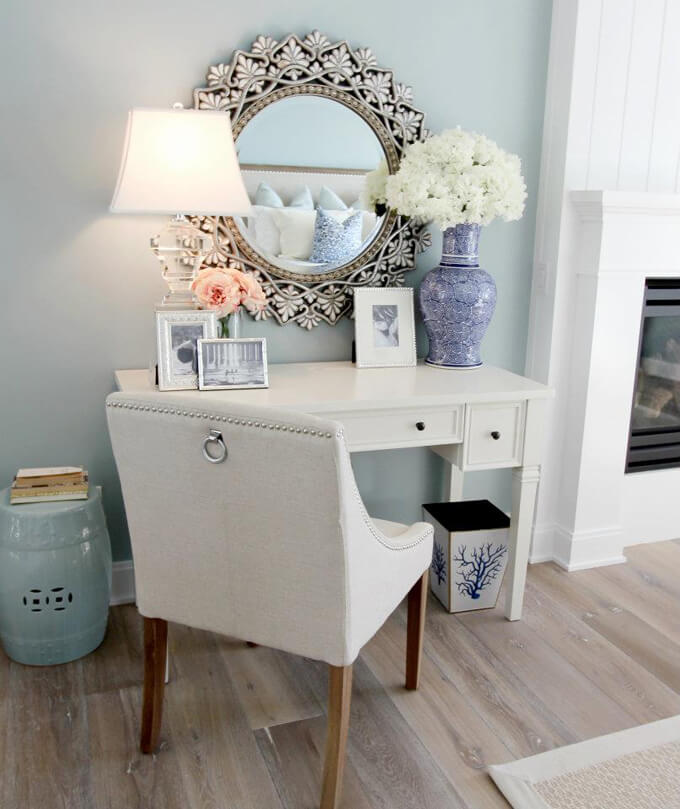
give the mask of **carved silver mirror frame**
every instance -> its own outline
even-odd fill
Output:
[[[346,41],[333,42],[316,30],[301,39],[293,34],[280,41],[268,36],[259,36],[248,51],[236,50],[229,63],[209,67],[206,87],[194,89],[194,108],[229,111],[235,139],[249,121],[266,106],[288,96],[306,94],[326,97],[344,104],[361,116],[371,128],[382,145],[390,172],[396,171],[404,148],[410,143],[425,138],[424,114],[412,106],[412,88],[395,82],[391,71],[380,67],[369,48],[352,49]],[[376,239],[355,259],[333,271],[315,276],[301,275],[278,268],[252,249],[230,217],[194,217],[193,221],[212,236],[212,249],[203,263],[208,266],[238,266],[239,257],[254,267],[268,299],[268,307],[256,316],[259,320],[272,317],[280,324],[292,322],[309,329],[323,322],[333,325],[342,317],[351,313],[353,289],[360,286],[401,286],[404,282],[404,273],[415,268],[415,255],[430,244],[427,228],[388,211]]]

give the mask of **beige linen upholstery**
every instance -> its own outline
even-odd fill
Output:
[[[357,490],[340,423],[300,413],[226,403],[208,393],[199,397],[168,393],[116,394],[106,399],[109,427],[123,492],[134,557],[138,609],[144,616],[182,623],[321,660],[335,666],[348,666],[431,563],[432,527],[424,522],[408,526],[369,518]],[[224,463],[211,464],[202,455],[202,445],[211,428],[221,432],[229,454]]]

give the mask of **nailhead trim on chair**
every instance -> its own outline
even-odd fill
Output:
[[[171,408],[159,408],[127,402],[116,401],[107,403],[107,407],[117,407],[131,410],[156,412],[164,414],[184,416],[185,417],[211,419],[241,426],[248,426],[263,429],[279,430],[286,432],[308,434],[315,437],[328,439],[333,437],[333,433],[324,431],[277,423],[254,422],[229,416],[220,416],[203,412],[182,410]],[[391,550],[407,550],[421,543],[431,532],[427,531],[407,545],[395,546],[376,529],[366,509],[355,483],[353,489],[353,494],[358,504],[365,524],[378,542]],[[336,433],[336,437],[343,438],[343,432],[340,428]]]
[[[107,403],[107,407],[117,407],[132,410],[182,416],[192,418],[211,419],[215,421],[221,421],[235,425],[253,427],[263,429],[277,430],[299,434],[304,434],[321,438],[333,438],[333,433],[290,425],[275,423],[268,423],[236,418],[228,416],[220,416],[204,412],[183,410],[172,408],[153,407],[148,405],[143,405],[126,402],[115,401]],[[340,438],[343,433],[340,429],[335,435]]]

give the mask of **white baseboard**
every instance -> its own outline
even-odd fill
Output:
[[[567,566],[562,566],[569,572],[574,572],[582,570],[627,563],[627,558],[623,555],[616,555],[618,556],[608,557],[591,561],[585,561],[578,563],[572,563]]]
[[[112,571],[112,587],[111,591],[110,606],[130,603],[134,603],[135,599],[135,591],[134,570],[132,560],[113,562]]]
[[[562,530],[563,537],[562,552],[559,556],[566,561],[566,568],[569,572],[585,569],[623,563],[627,560],[623,553],[623,543],[624,539],[622,527],[617,525],[602,529],[572,532]],[[565,540],[569,541],[568,549]]]
[[[623,553],[623,531],[619,526],[591,531],[572,532],[556,524],[540,526],[535,529],[530,560],[531,564],[552,561],[569,572],[598,567],[624,563],[626,559]]]
[[[550,524],[536,527],[534,529],[529,558],[530,564],[536,564],[551,561],[555,561],[555,549],[554,545],[555,529],[555,525]]]

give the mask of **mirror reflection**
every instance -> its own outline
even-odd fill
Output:
[[[376,168],[385,155],[378,138],[363,118],[339,102],[323,97],[301,95],[285,98],[267,106],[245,125],[236,142],[243,178],[253,206],[253,214],[236,220],[239,231],[252,248],[272,265],[297,274],[322,275],[351,261],[370,245],[380,230],[382,219],[363,205],[361,196],[366,174]]]

